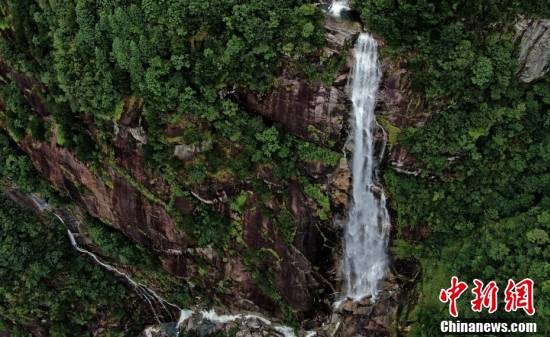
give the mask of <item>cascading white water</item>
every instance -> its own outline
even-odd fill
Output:
[[[349,0],[336,0],[331,3],[328,10],[330,15],[337,17],[341,17],[341,12],[350,9],[349,4]]]
[[[74,234],[71,230],[67,228],[67,233],[71,246],[77,251],[90,257],[98,265],[120,277],[124,278],[140,297],[144,299],[149,305],[156,319],[160,323],[159,317],[156,312],[154,304],[158,303],[166,313],[171,314],[170,308],[181,311],[182,309],[177,305],[167,301],[153,290],[145,285],[132,279],[129,275],[121,271],[112,265],[104,262],[95,254],[81,247],[77,242]],[[66,224],[63,218],[53,211],[53,214],[61,223]]]
[[[170,308],[180,311],[180,315],[173,331],[174,336],[179,336],[180,329],[184,326],[185,322],[190,319],[193,315],[200,315],[200,320],[205,320],[211,323],[218,324],[225,324],[231,322],[238,321],[244,324],[256,324],[260,323],[273,329],[278,332],[284,337],[296,337],[294,329],[285,325],[277,324],[259,315],[255,314],[220,315],[214,309],[199,311],[179,308],[181,307],[166,300],[152,289],[143,284],[132,279],[129,275],[112,265],[102,261],[97,255],[80,246],[77,241],[74,233],[68,227],[64,219],[54,211],[53,214],[61,223],[67,227],[67,233],[71,246],[78,252],[88,256],[98,265],[120,277],[124,278],[133,288],[139,296],[145,300],[149,305],[157,321],[161,323],[157,314],[154,304],[158,303],[166,313],[171,314]],[[33,200],[38,208],[42,211],[51,210],[49,206],[44,200],[33,196]],[[151,326],[144,330],[145,336],[150,337],[155,333],[162,332],[161,328],[157,326]],[[313,331],[306,331],[307,337],[313,337],[317,333]]]
[[[368,34],[362,33],[358,38],[354,49],[355,57],[355,63],[352,73],[351,83],[353,110],[352,122],[353,144],[352,173],[352,202],[345,227],[343,269],[345,284],[345,298],[357,301],[369,295],[376,298],[380,281],[383,279],[388,262],[387,247],[390,224],[384,191],[375,185],[377,164],[379,160],[375,156],[375,135],[379,127],[376,121],[375,112],[376,95],[381,76],[378,61],[376,40]]]

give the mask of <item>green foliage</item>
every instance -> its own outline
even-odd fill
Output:
[[[271,127],[256,135],[256,139],[260,142],[261,146],[261,151],[257,153],[257,156],[253,157],[253,160],[257,161],[264,158],[270,159],[274,153],[276,153],[282,149],[282,148],[279,142],[279,133],[277,129],[273,127]]]
[[[318,185],[306,184],[304,188],[304,192],[318,204],[318,214],[319,218],[324,221],[329,219],[331,213],[330,206],[330,201],[327,195],[322,191]]]
[[[341,157],[340,153],[321,147],[309,142],[298,140],[297,151],[297,155],[299,159],[306,161],[319,161],[323,163],[328,165],[333,166],[337,165]]]
[[[541,330],[549,317],[547,285],[549,276],[547,227],[536,219],[546,215],[550,206],[546,197],[550,191],[549,135],[550,131],[549,98],[550,89],[548,76],[530,85],[519,83],[515,73],[517,68],[512,25],[517,15],[544,16],[550,13],[543,1],[526,2],[511,0],[503,3],[489,0],[474,2],[434,1],[391,1],[355,0],[366,24],[385,38],[393,52],[407,55],[407,64],[412,76],[412,86],[422,95],[430,111],[437,111],[423,128],[402,130],[398,139],[417,160],[423,171],[418,178],[386,172],[385,179],[396,215],[400,242],[394,250],[402,256],[412,256],[421,262],[423,273],[420,302],[414,312],[417,323],[414,336],[439,336],[439,321],[448,315],[445,307],[437,302],[438,288],[454,274],[470,282],[475,277],[488,281],[495,279],[502,285],[508,278],[521,279],[529,277],[535,281],[537,316]],[[465,302],[461,317],[476,317]],[[500,311],[495,317],[511,317]]]
[[[247,193],[243,190],[240,194],[231,201],[230,206],[231,209],[236,212],[241,213],[243,212],[247,201]]]
[[[141,301],[111,277],[74,252],[68,242],[65,230],[58,220],[50,220],[46,226],[32,215],[23,211],[2,195],[0,199],[0,277],[2,285],[0,289],[0,316],[3,321],[9,322],[9,328],[19,336],[23,327],[38,326],[52,336],[91,336],[91,327],[108,322],[110,333],[114,335],[135,336],[140,332],[146,322],[138,309]],[[137,325],[133,322],[144,322]]]
[[[398,137],[401,131],[401,129],[395,126],[386,118],[382,116],[378,117],[378,121],[387,133],[387,140],[390,147],[394,146],[397,142],[398,141]]]
[[[493,76],[493,67],[490,59],[486,57],[480,57],[473,67],[473,76],[471,79],[472,83],[480,87],[483,87],[491,81]]]
[[[55,198],[50,189],[44,181],[39,178],[29,158],[22,153],[15,145],[11,139],[2,131],[0,131],[0,187],[9,187],[16,186],[21,190],[28,193],[35,192],[39,192],[48,199]]]
[[[130,96],[144,98],[144,121],[147,126],[148,140],[146,151],[154,166],[160,170],[168,166],[175,169],[171,146],[164,135],[166,125],[179,122],[182,116],[193,116],[209,123],[208,128],[216,135],[215,140],[246,144],[243,156],[252,157],[257,162],[271,160],[275,152],[284,158],[288,157],[287,145],[276,129],[265,126],[261,120],[245,113],[227,97],[228,92],[241,87],[261,91],[270,87],[283,57],[299,63],[317,55],[324,42],[321,11],[316,6],[297,0],[275,3],[271,1],[215,1],[179,0],[166,3],[144,2],[65,1],[44,3],[31,0],[19,1],[9,0],[0,6],[0,10],[5,16],[5,25],[13,30],[1,40],[0,57],[16,71],[29,73],[47,87],[45,99],[52,114],[59,144],[76,151],[80,159],[100,161],[95,152],[110,146],[113,131],[112,122],[120,119],[122,98]],[[32,114],[18,112],[7,120],[20,137],[29,123],[25,118]],[[188,182],[192,184],[203,182],[208,176],[199,174],[198,169],[191,172]],[[253,167],[249,165],[232,172],[242,176]],[[278,172],[288,174],[289,167],[282,167]],[[203,138],[208,131],[202,128],[198,134]],[[14,93],[5,93],[2,97],[13,96],[21,101]]]
[[[285,240],[288,245],[292,245],[293,244],[296,231],[296,227],[294,221],[294,219],[290,211],[287,207],[283,207],[277,215],[276,221],[277,219],[278,230],[283,236]]]
[[[248,114],[235,101],[235,92],[256,91],[261,94],[270,88],[282,63],[305,64],[318,59],[324,42],[323,15],[317,6],[302,0],[276,2],[268,0],[250,1],[225,0],[125,1],[69,1],[5,0],[0,5],[1,20],[0,57],[11,73],[1,79],[0,96],[7,108],[0,121],[6,123],[12,137],[18,139],[29,135],[37,139],[54,136],[59,146],[69,149],[93,168],[99,176],[112,169],[150,201],[165,207],[198,246],[212,245],[217,249],[226,249],[229,241],[240,235],[240,228],[212,207],[196,203],[193,214],[184,216],[174,214],[174,197],[199,185],[223,183],[237,185],[244,181],[262,186],[264,177],[257,172],[272,172],[274,180],[303,179],[302,173],[297,169],[298,156],[332,163],[338,161],[335,154],[287,135],[278,125],[268,125],[259,117]],[[172,196],[165,200],[115,163],[113,155],[114,123],[123,120],[128,98],[144,100],[140,121],[147,133],[147,143],[144,147],[148,168],[170,183]],[[92,224],[88,230],[92,240],[106,255],[118,263],[150,268],[147,255],[140,249],[130,245],[114,233]],[[31,188],[33,182],[15,171],[31,167],[28,160],[7,155],[0,158],[15,185]],[[174,144],[201,145],[201,151],[193,159],[184,163],[173,158]],[[292,216],[284,212],[277,219],[281,231],[291,243],[294,228]],[[236,195],[232,205],[234,211],[243,213],[247,195]],[[344,57],[320,61],[334,71],[345,61]],[[172,137],[166,132],[171,127],[182,127],[182,133]],[[323,203],[322,214],[329,212],[328,199],[316,195]],[[38,117],[37,110],[42,104],[47,112]],[[40,89],[30,88],[27,82],[41,84]],[[294,314],[285,306],[288,318]],[[35,95],[29,100],[28,89]]]

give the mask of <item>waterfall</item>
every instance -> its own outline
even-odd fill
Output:
[[[378,62],[376,39],[363,32],[358,38],[354,49],[355,61],[351,81],[353,112],[352,121],[353,147],[352,170],[352,200],[344,233],[344,245],[343,270],[345,285],[345,298],[357,301],[369,295],[374,299],[378,292],[379,284],[383,278],[388,264],[387,248],[390,224],[384,191],[375,184],[376,178],[376,171],[379,159],[375,157],[375,137],[377,130],[381,129],[376,121],[375,112],[376,96],[381,75]]]
[[[338,0],[332,2],[328,10],[330,15],[337,17],[341,17],[341,12],[350,9],[349,4],[349,0]]]
[[[64,225],[67,227],[67,234],[71,245],[76,251],[89,257],[98,265],[110,272],[124,279],[134,290],[149,306],[153,313],[157,322],[161,323],[159,315],[155,309],[155,304],[159,304],[162,309],[171,317],[173,309],[180,313],[177,323],[175,323],[170,332],[164,331],[169,335],[174,337],[179,336],[181,330],[189,319],[195,315],[199,315],[198,321],[206,321],[212,324],[225,324],[236,321],[242,324],[256,324],[260,323],[267,327],[269,327],[284,337],[296,337],[295,330],[291,327],[274,323],[260,315],[248,313],[249,314],[222,315],[218,314],[214,309],[198,311],[200,310],[182,309],[177,305],[168,301],[162,297],[155,291],[144,284],[136,281],[127,274],[114,266],[103,261],[95,254],[84,248],[79,245],[75,236],[62,216],[52,210],[52,214]],[[145,336],[152,337],[154,333],[158,333],[162,331],[161,327],[151,326],[144,330]],[[51,210],[48,204],[37,196],[33,200],[37,206],[41,206],[40,210]],[[313,337],[317,333],[313,331],[305,331],[307,337]],[[70,220],[77,221],[75,218]]]
[[[121,271],[112,265],[104,262],[95,254],[81,247],[77,242],[74,233],[70,230],[62,217],[53,211],[53,215],[63,224],[67,227],[67,233],[71,246],[80,253],[88,256],[98,265],[110,272],[126,280],[127,283],[133,288],[137,295],[141,297],[150,307],[154,315],[156,320],[160,323],[159,315],[155,309],[155,304],[159,304],[164,311],[170,316],[172,311],[171,309],[181,311],[182,309],[177,305],[167,301],[153,290],[145,285],[132,279],[129,275]]]

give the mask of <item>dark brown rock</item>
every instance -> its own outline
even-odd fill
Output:
[[[254,197],[249,198],[247,210],[243,217],[243,239],[248,246],[266,252],[263,262],[274,277],[274,285],[283,298],[296,310],[301,311],[306,311],[311,310],[313,303],[313,289],[318,289],[319,284],[313,272],[311,264],[295,247],[287,245],[276,229],[273,222],[262,214],[260,207]]]
[[[348,99],[344,89],[347,80],[348,68],[341,69],[335,77],[333,84],[327,85],[319,81],[309,82],[292,71],[289,67],[285,67],[282,73],[276,80],[277,86],[265,96],[261,96],[254,93],[244,93],[240,95],[245,107],[250,111],[256,113],[273,122],[280,123],[287,131],[305,139],[322,144],[337,143],[342,140],[348,113]],[[327,45],[324,51],[325,57],[342,52],[350,47],[361,28],[359,24],[347,21],[340,21],[328,16],[325,23]]]
[[[20,146],[27,152],[38,170],[58,189],[82,204],[90,214],[112,225],[137,242],[159,249],[179,248],[187,246],[189,242],[183,232],[176,228],[174,221],[170,218],[163,206],[149,200],[133,187],[113,170],[107,169],[108,178],[112,182],[112,187],[94,174],[85,164],[81,162],[68,150],[58,147],[53,139],[48,142],[41,142],[26,138],[20,142]]]
[[[388,134],[391,132],[395,133],[407,127],[422,127],[433,112],[425,107],[421,98],[410,89],[410,83],[409,74],[403,63],[398,60],[383,59],[381,63],[383,74],[377,99],[378,100],[377,111],[378,117],[387,121],[385,126]],[[390,143],[388,145],[389,149],[387,157],[391,167],[400,172],[404,173],[418,175],[420,171],[417,166],[416,159],[411,156],[399,143]]]
[[[192,202],[188,199],[184,197],[176,197],[175,202],[175,208],[183,214],[188,215],[192,214],[194,208]]]
[[[345,118],[347,98],[343,91],[333,87],[328,87],[321,83],[309,83],[295,78],[288,74],[283,74],[278,81],[278,86],[265,97],[261,97],[253,93],[244,94],[244,103],[248,110],[261,115],[271,121],[282,124],[286,131],[306,139],[325,144],[332,140],[340,140]]]
[[[308,202],[303,193],[300,187],[297,183],[291,183],[288,188],[289,198],[289,209],[294,219],[296,226],[296,230],[294,238],[294,245],[300,252],[306,256],[309,261],[316,265],[321,261],[321,255],[322,239],[318,229],[314,222],[314,220],[310,213],[312,206],[307,204]]]
[[[332,202],[343,209],[347,208],[349,197],[349,193],[351,186],[351,170],[348,163],[347,159],[344,157],[342,157],[336,169],[332,173],[329,178],[330,186],[330,194]]]

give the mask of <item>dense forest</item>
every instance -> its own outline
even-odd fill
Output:
[[[250,92],[260,98],[269,97],[288,73],[311,86],[334,86],[336,75],[346,71],[347,50],[330,56],[326,54],[325,7],[306,0],[171,0],[155,1],[113,0],[1,0],[0,9],[0,188],[5,192],[12,189],[39,195],[56,207],[85,207],[88,240],[106,259],[130,271],[135,278],[152,285],[167,298],[184,306],[201,304],[232,307],[235,293],[242,292],[292,328],[310,327],[330,312],[336,289],[323,283],[338,282],[339,227],[331,225],[345,216],[345,207],[334,201],[327,172],[335,170],[348,155],[344,139],[328,139],[311,124],[306,137],[248,110],[241,98]],[[543,0],[517,1],[352,0],[353,16],[381,42],[380,58],[392,62],[399,59],[407,73],[407,84],[429,118],[423,126],[399,129],[386,120],[379,122],[391,132],[388,148],[397,143],[414,159],[415,176],[396,171],[385,161],[382,166],[382,183],[388,195],[392,224],[392,240],[389,248],[393,261],[405,261],[420,271],[401,301],[391,336],[440,336],[439,322],[448,318],[448,308],[438,300],[439,290],[449,287],[452,275],[472,285],[473,278],[497,282],[503,291],[507,280],[530,278],[534,281],[536,314],[471,312],[468,295],[459,300],[460,317],[537,322],[541,337],[550,330],[550,81],[548,74],[528,84],[518,80],[518,39],[514,26],[519,18],[550,18],[550,6]],[[34,214],[2,195],[0,199],[0,332],[9,331],[12,336],[128,336],[138,336],[147,325],[157,323],[148,306],[123,282],[71,249],[64,226],[51,214]],[[149,211],[158,206],[183,234],[190,262],[176,267],[155,255],[175,241],[165,226],[157,226],[161,239],[140,240],[144,228],[131,229],[115,222],[126,217],[119,208],[110,213],[85,206],[95,192],[82,173],[64,168],[77,161],[110,192],[123,182],[143,198],[138,205]],[[234,279],[218,274],[237,258],[253,284],[243,291]],[[48,146],[75,156],[59,155],[62,179],[45,168],[42,149]],[[122,127],[131,129],[140,157],[131,157],[119,143]],[[314,276],[289,285],[279,280],[306,265]],[[294,286],[315,304],[300,308],[300,296],[286,293]],[[250,221],[258,221],[259,238],[251,238]],[[299,212],[298,201],[308,210]]]
[[[87,260],[76,255],[65,238],[66,230],[54,216],[48,216],[41,219],[31,212],[21,208],[3,194],[0,198],[0,224],[1,228],[0,243],[2,257],[0,272],[2,283],[0,290],[0,330],[10,331],[12,336],[26,336],[32,335],[68,336],[85,335],[90,329],[98,327],[106,331],[105,336],[122,336],[126,334],[139,334],[143,327],[134,322],[143,320],[148,322],[152,319],[142,315],[145,311],[141,300],[112,276],[90,264]],[[22,190],[32,192],[40,192],[54,204],[62,200],[48,188],[46,183],[38,178],[28,158],[19,152],[6,135],[0,134],[2,164],[0,170],[0,183],[4,189],[16,184]]]
[[[519,83],[515,75],[517,67],[513,26],[516,15],[548,17],[548,5],[541,1],[471,2],[402,2],[356,1],[366,24],[384,37],[388,43],[387,53],[405,55],[408,67],[413,72],[412,87],[422,94],[427,108],[437,111],[425,127],[404,129],[398,137],[418,160],[422,170],[421,176],[413,178],[387,171],[384,179],[392,195],[392,201],[401,235],[393,246],[394,254],[413,257],[422,262],[424,274],[420,290],[423,294],[416,314],[421,323],[418,335],[438,335],[437,324],[445,313],[434,295],[438,289],[447,288],[452,274],[470,282],[474,279],[495,280],[504,285],[509,278],[524,278],[526,274],[535,281],[537,316],[541,327],[549,322],[550,228],[550,151],[550,89],[548,76],[532,84]],[[407,232],[425,233],[422,241],[407,240]],[[469,301],[462,301],[462,312],[468,312]]]

